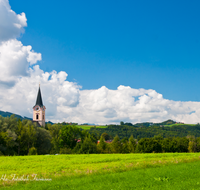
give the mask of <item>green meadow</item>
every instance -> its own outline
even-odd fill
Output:
[[[100,128],[107,128],[107,126],[93,125],[76,125],[76,127],[86,130],[88,130],[93,127]]]
[[[108,154],[64,155],[52,155],[28,156],[0,157],[0,174],[1,178],[0,183],[2,189],[84,189],[162,189],[200,189],[200,153],[162,153],[158,154]],[[21,182],[15,182],[21,180]]]
[[[180,126],[185,126],[183,125],[188,126],[195,126],[197,124],[186,124],[176,123],[178,124],[165,125],[163,126],[167,127],[171,127]]]

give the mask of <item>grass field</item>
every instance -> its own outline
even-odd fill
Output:
[[[10,187],[1,188],[5,190],[11,189],[10,190],[46,190],[56,190],[54,189],[63,190],[106,190],[143,190],[141,189],[148,190],[194,190],[200,189],[200,172],[199,170],[200,166],[200,162],[193,162],[191,163],[179,163],[175,165],[171,165],[149,168],[143,168],[135,170],[123,172],[118,172],[112,173],[91,175],[78,177],[62,177],[55,180],[50,181],[46,182],[45,181],[41,182],[35,181],[27,184],[23,183],[19,183],[14,185]]]
[[[0,176],[2,176],[0,183],[1,187],[11,185],[11,188],[21,189],[25,188],[36,189],[47,189],[46,185],[49,189],[66,189],[66,183],[69,183],[71,189],[78,189],[78,183],[81,188],[81,183],[84,188],[79,189],[92,189],[93,186],[102,187],[102,189],[106,187],[106,183],[113,184],[117,183],[121,186],[124,182],[119,179],[126,178],[130,175],[137,181],[137,175],[139,176],[146,172],[153,173],[154,171],[154,183],[159,183],[162,181],[169,181],[170,176],[164,170],[169,167],[176,168],[180,163],[184,163],[183,168],[188,166],[189,162],[197,163],[200,167],[200,153],[164,153],[160,154],[112,154],[68,155],[54,155],[30,156],[0,157]],[[16,185],[15,179],[19,178],[33,180],[33,182],[18,182]],[[52,181],[45,181],[43,182],[35,181],[35,176],[39,179],[52,179]],[[140,180],[143,185],[146,181],[144,181],[146,174]],[[128,178],[126,182],[131,184],[132,180]],[[199,169],[195,167],[194,171],[198,173]],[[58,185],[58,188],[52,188],[49,186],[55,186]],[[103,185],[99,186],[100,181],[102,181]],[[89,184],[86,180],[92,181]],[[157,167],[162,169],[155,170]],[[40,183],[41,188],[37,187]],[[186,177],[184,173],[182,175]],[[200,174],[199,176],[199,182],[200,180]],[[161,173],[157,175],[160,171]]]
[[[92,127],[101,128],[107,128],[107,126],[102,126],[98,125],[100,126],[96,125],[76,125],[76,127],[81,128],[87,130],[88,130]]]
[[[197,124],[182,124],[176,123],[178,124],[165,125],[163,126],[166,127],[179,126],[184,126],[182,125],[191,126],[195,126]]]

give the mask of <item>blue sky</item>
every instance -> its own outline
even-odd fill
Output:
[[[68,72],[68,80],[77,82],[84,89],[96,89],[105,86],[110,89],[116,89],[119,85],[123,85],[138,89],[138,88],[153,89],[162,94],[164,98],[177,101],[200,101],[199,72],[200,74],[200,27],[199,23],[200,13],[199,9],[200,5],[200,1],[115,1],[50,1],[41,1],[9,0],[11,7],[17,14],[25,12],[27,19],[28,26],[20,40],[25,45],[31,44],[34,50],[42,53],[42,60],[40,64],[41,69],[49,72],[52,70]]]

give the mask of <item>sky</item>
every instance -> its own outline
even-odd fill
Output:
[[[46,119],[55,122],[70,122],[104,124],[117,123],[121,121],[134,123],[141,122],[158,122],[170,119],[180,122],[193,123],[200,123],[200,90],[199,86],[200,60],[200,27],[199,22],[200,14],[199,9],[200,1],[128,1],[103,1],[52,1],[0,0],[0,110],[13,112],[28,117],[32,117],[32,108],[35,102],[39,83],[40,83],[44,103],[47,108]]]

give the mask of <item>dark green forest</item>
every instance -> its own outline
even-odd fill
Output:
[[[108,125],[107,128],[98,128],[92,127],[88,132],[93,133],[98,136],[105,132],[107,133],[113,138],[117,135],[118,135],[120,139],[127,138],[129,138],[132,134],[135,139],[146,138],[150,138],[156,136],[161,136],[165,138],[172,137],[185,137],[189,135],[191,136],[200,137],[200,126],[199,124],[195,125],[188,125],[186,124],[169,126],[165,125],[157,125],[157,124],[149,126],[141,125],[141,123],[139,127],[139,125],[131,125],[133,126],[127,125]]]
[[[30,120],[17,118],[14,114],[9,117],[0,116],[0,155],[10,156],[17,155],[66,154],[77,154],[100,153],[135,153],[168,152],[200,152],[200,125],[175,124],[175,121],[170,120],[160,123],[152,124],[154,123],[141,123],[135,124],[120,122],[120,125],[108,125],[107,128],[99,128],[93,127],[89,130],[84,130],[73,125],[70,125],[66,123],[58,123],[56,124],[46,123],[45,128],[39,127],[37,123],[34,123]]]

